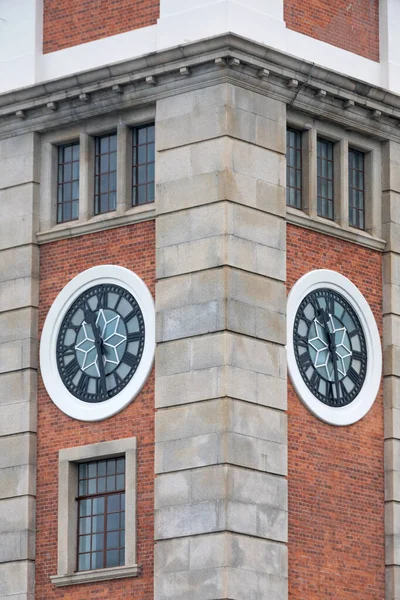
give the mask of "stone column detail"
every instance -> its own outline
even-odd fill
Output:
[[[39,186],[40,152],[36,135],[28,134],[0,141],[0,206],[1,210],[0,233],[0,540],[0,599],[34,600],[35,513],[36,391],[37,348],[38,332],[38,284],[39,258],[36,237],[39,215]]]
[[[386,600],[400,600],[400,594],[400,175],[400,144],[388,142],[383,145],[382,160],[382,176],[383,236],[387,243],[384,259],[383,277],[384,285],[383,310],[384,379],[385,415],[385,523],[386,545]]]
[[[285,321],[285,151],[286,129],[284,104],[230,84],[221,84],[158,101],[156,123],[157,167],[157,275],[156,303],[157,315],[156,399],[155,598],[159,600],[262,600],[287,598],[287,465]]]

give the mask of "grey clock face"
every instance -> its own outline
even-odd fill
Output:
[[[88,289],[77,298],[68,310],[61,324],[57,339],[57,366],[62,382],[71,394],[85,402],[100,402],[110,399],[123,390],[133,377],[139,365],[143,352],[145,337],[145,327],[142,312],[135,298],[125,288],[111,284],[101,284]]]
[[[314,291],[305,296],[297,310],[294,322],[293,336],[294,350],[297,366],[305,383],[312,394],[323,403],[332,407],[341,407],[350,404],[358,395],[364,384],[367,368],[367,354],[365,336],[359,319],[353,307],[342,295],[331,289],[321,288]]]

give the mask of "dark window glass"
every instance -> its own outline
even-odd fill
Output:
[[[317,215],[330,219],[334,219],[333,202],[334,195],[333,182],[333,143],[329,141],[321,139],[318,139],[317,146]]]
[[[349,166],[348,170],[349,178],[349,225],[361,229],[365,229],[365,207],[364,196],[365,192],[364,161],[364,153],[354,150],[349,150]]]
[[[301,158],[302,142],[301,132],[292,129],[288,129],[286,138],[287,142],[286,151],[287,178],[286,189],[286,205],[301,209],[302,205],[302,162]]]
[[[95,215],[112,211],[116,209],[117,171],[117,136],[115,133],[105,136],[97,137],[95,141],[95,184],[94,213]]]
[[[77,571],[83,571],[124,565],[125,537],[125,457],[80,464],[78,470],[78,534]]]
[[[132,132],[132,206],[153,202],[155,198],[155,127],[153,123],[145,126],[134,128]]]
[[[57,223],[60,223],[78,219],[79,215],[79,142],[60,146],[58,150],[58,172],[57,195]]]

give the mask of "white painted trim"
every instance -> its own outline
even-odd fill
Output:
[[[354,284],[346,277],[334,271],[323,269],[312,271],[306,274],[297,281],[289,293],[287,307],[287,355],[289,375],[299,397],[305,405],[316,417],[329,424],[343,426],[352,424],[364,417],[373,405],[380,386],[382,370],[382,353],[379,332],[372,312],[365,298]],[[361,391],[349,405],[342,407],[329,407],[318,400],[307,387],[298,369],[295,356],[293,341],[293,331],[295,316],[300,303],[306,295],[316,289],[321,287],[332,289],[341,294],[351,304],[358,316],[365,335],[368,356],[366,377]]]
[[[213,1],[199,0],[188,9],[187,4],[181,0],[161,0],[160,15],[157,25],[138,29],[44,55],[21,57],[11,61],[0,62],[0,93],[19,87],[72,75],[79,72],[126,60],[157,51],[229,32],[243,36],[270,47],[333,70],[376,86],[385,85],[393,92],[400,93],[400,77],[387,77],[387,64],[381,64],[291,30],[287,29],[283,20],[283,0],[274,0],[268,3],[257,0],[221,0]],[[392,71],[399,67],[393,64]]]
[[[155,348],[155,311],[153,298],[145,283],[134,273],[126,268],[114,265],[101,265],[89,269],[81,273],[69,282],[58,295],[48,313],[43,329],[40,347],[40,361],[42,377],[47,391],[50,397],[59,409],[72,418],[84,421],[99,421],[107,418],[123,410],[137,395],[145,384],[153,364]],[[83,292],[91,287],[104,283],[113,283],[126,289],[134,296],[142,312],[145,324],[145,340],[143,352],[139,365],[132,379],[121,392],[114,397],[103,402],[93,404],[81,401],[75,397],[65,388],[58,371],[56,359],[56,346],[58,333],[63,319],[70,306]]]

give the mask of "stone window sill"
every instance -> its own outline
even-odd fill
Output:
[[[286,206],[286,214],[287,222],[325,234],[376,250],[383,251],[386,244],[385,240],[375,237],[364,231],[348,227],[349,228],[342,227],[333,221],[319,217],[311,217],[302,211],[292,207]]]
[[[58,587],[103,581],[108,580],[139,576],[141,573],[141,569],[137,564],[132,566],[127,566],[103,569],[72,573],[73,574],[51,576],[50,578],[53,584]]]
[[[121,215],[114,212],[96,216],[84,221],[77,220],[64,223],[57,225],[50,229],[37,234],[37,240],[39,244],[50,242],[71,237],[75,237],[108,229],[122,226],[155,218],[155,203],[138,207],[133,207]]]

